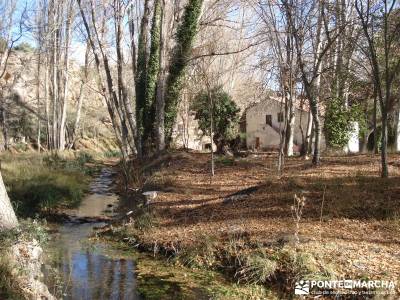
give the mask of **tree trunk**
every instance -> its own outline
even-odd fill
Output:
[[[377,120],[377,109],[378,101],[376,87],[374,89],[374,100],[373,119],[373,125],[374,143],[374,153],[377,154],[379,153],[378,140]]]
[[[121,111],[119,107],[118,98],[114,89],[114,88],[107,56],[101,46],[100,38],[96,28],[94,7],[91,7],[91,20],[93,25],[94,35],[96,38],[96,45],[92,36],[92,32],[91,30],[80,0],[77,0],[83,23],[87,34],[87,38],[94,56],[97,75],[99,76],[99,84],[102,95],[105,101],[119,147],[124,158],[128,157],[128,150],[126,146],[126,140],[124,140],[124,133],[125,127],[123,123]],[[106,80],[102,77],[103,71],[100,69],[101,65],[98,48],[102,55],[104,72],[106,76]],[[104,81],[107,83],[107,89],[104,84]],[[118,114],[119,119],[118,121],[116,113]],[[108,90],[108,96],[106,93]]]
[[[146,71],[146,85],[145,100],[143,125],[144,129],[143,135],[144,145],[152,146],[154,135],[155,113],[155,104],[157,88],[157,82],[159,78],[160,66],[160,48],[161,38],[162,16],[162,0],[155,0],[153,10],[153,19],[150,32],[151,36],[151,43],[148,64]]]
[[[36,95],[37,101],[37,151],[40,152],[41,150],[41,129],[40,110],[40,81],[41,61],[41,50],[39,46],[38,52],[38,56],[37,73]]]
[[[138,157],[140,157],[144,154],[143,151],[143,147],[144,139],[143,141],[144,131],[144,118],[146,95],[146,78],[148,59],[148,51],[147,47],[148,41],[148,33],[150,13],[150,5],[149,0],[145,0],[144,5],[144,10],[142,18],[140,27],[140,31],[138,39],[138,46],[137,57],[135,90],[136,98],[136,115],[137,133]]]
[[[13,208],[10,201],[5,187],[4,182],[0,172],[0,232],[12,229],[18,226],[18,221]]]
[[[288,116],[289,116],[287,124],[287,131],[286,129],[287,134],[287,138],[286,143],[287,143],[286,148],[286,155],[290,157],[294,155],[294,139],[295,119],[295,114],[293,105],[293,101],[290,101],[289,106],[289,112]]]
[[[57,118],[58,92],[57,71],[57,67],[58,63],[57,58],[57,28],[52,28],[53,33],[52,34],[52,43],[51,47],[52,55],[52,60],[50,64],[52,69],[51,75],[52,77],[52,133],[52,137],[51,141],[52,143],[51,148],[55,150],[58,146],[57,137]],[[56,9],[57,8],[53,7],[53,12],[52,27],[56,27],[57,22]],[[53,6],[55,6],[55,2],[53,0]]]
[[[175,124],[178,110],[183,80],[182,79],[189,60],[196,34],[197,34],[198,24],[202,10],[203,0],[189,0],[186,5],[182,19],[182,21],[177,28],[176,43],[169,67],[169,74],[166,83],[165,110],[165,130],[166,144],[169,145],[171,143],[172,139],[173,128]]]
[[[399,108],[396,113],[396,140],[395,138],[396,144],[396,151],[399,152],[400,152],[400,108]]]
[[[320,139],[321,129],[319,117],[318,106],[317,102],[313,101],[314,102],[312,105],[311,109],[313,114],[314,128],[314,144],[313,163],[314,165],[318,165],[320,162]]]
[[[383,110],[382,115],[382,126],[381,147],[381,177],[386,178],[389,176],[388,169],[387,152],[388,132],[388,124],[387,115]]]
[[[69,52],[70,44],[71,28],[73,9],[73,5],[74,1],[71,0],[68,7],[66,24],[65,31],[64,60],[63,93],[62,109],[61,114],[61,118],[59,126],[59,135],[58,139],[59,141],[58,150],[65,150],[66,140],[66,127],[67,109],[69,86]]]
[[[45,104],[45,109],[46,125],[47,133],[46,131],[47,139],[47,149],[50,149],[51,147],[51,129],[49,113],[49,75],[48,64],[46,61],[45,70],[45,94],[44,98]]]
[[[308,114],[308,119],[306,131],[304,134],[304,130],[302,126],[302,121],[300,118],[300,129],[302,133],[302,143],[300,156],[307,156],[309,152],[308,150],[309,148],[313,121],[311,111],[309,111]],[[301,114],[301,118],[303,114],[303,112],[302,111]]]
[[[83,92],[85,83],[85,79],[83,80],[82,80],[79,92],[79,96],[78,97],[76,115],[74,125],[72,131],[71,139],[69,147],[69,149],[72,149],[76,140],[77,135],[79,130],[80,123],[81,113],[83,102]]]
[[[213,100],[212,96],[211,89],[208,83],[207,82],[208,95],[210,103],[210,133],[211,153],[211,176],[212,178],[215,174],[214,154],[213,144],[214,142],[214,120],[213,115],[214,111]]]
[[[156,102],[156,128],[157,150],[159,153],[165,149],[165,129],[164,122],[165,100],[165,85],[166,55],[166,45],[167,29],[167,25],[165,11],[165,0],[162,0],[161,5],[161,17],[160,40],[160,61],[159,59],[160,67],[160,71],[158,75],[157,85]]]
[[[115,27],[116,43],[117,61],[117,65],[118,97],[120,104],[122,110],[126,120],[129,127],[128,134],[128,139],[131,151],[131,153],[137,153],[137,146],[135,146],[136,138],[136,124],[133,112],[132,105],[128,98],[128,93],[126,88],[126,84],[124,78],[124,62],[122,42],[122,34],[123,36],[122,27],[122,10],[121,3],[117,2],[118,3],[114,6],[115,12]]]
[[[165,85],[165,75],[164,70],[161,70],[160,74],[159,75],[157,87],[156,110],[156,123],[157,145],[157,151],[160,152],[164,150],[165,148],[165,137],[164,118],[165,100],[164,102],[165,96],[164,98],[165,93],[164,89]]]
[[[319,98],[321,84],[322,62],[321,60],[317,68],[315,82],[315,87],[312,83],[311,86],[306,87],[306,92],[308,89],[308,94],[310,102],[310,108],[313,118],[314,128],[313,126],[314,132],[314,143],[313,164],[317,166],[320,162],[320,141],[321,129],[319,115]],[[322,50],[322,30],[319,30],[318,36],[317,52],[316,64]],[[322,26],[321,24],[318,26]]]
[[[0,98],[0,122],[3,138],[3,143],[1,146],[1,150],[8,150],[8,134],[6,118],[6,113],[5,102],[4,98],[3,89],[1,89]]]

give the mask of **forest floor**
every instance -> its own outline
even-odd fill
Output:
[[[215,176],[210,178],[210,154],[172,152],[144,165],[144,190],[159,190],[157,198],[151,202],[149,210],[129,226],[125,226],[123,235],[135,238],[143,247],[153,251],[163,251],[178,257],[180,262],[194,266],[206,266],[223,269],[237,280],[250,282],[276,284],[278,278],[286,281],[286,290],[295,280],[307,278],[390,280],[397,282],[397,294],[400,286],[400,155],[389,155],[390,179],[379,178],[380,162],[379,156],[367,155],[323,157],[321,165],[316,168],[311,167],[311,162],[298,158],[286,159],[284,174],[278,177],[276,170],[276,154],[255,154],[242,158],[217,157]],[[292,207],[295,195],[305,198],[305,203],[299,223],[298,242],[295,236],[296,228]],[[265,260],[260,264],[259,256]],[[242,191],[238,196],[233,194]]]

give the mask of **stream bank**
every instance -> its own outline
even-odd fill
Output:
[[[117,216],[117,207],[120,203],[120,199],[113,191],[113,180],[114,172],[112,168],[106,166],[90,185],[90,192],[83,200],[78,208],[64,211],[69,216],[61,224],[51,223],[51,239],[46,246],[46,263],[43,269],[45,282],[51,291],[57,298],[71,299],[181,299],[256,299],[260,295],[267,295],[257,286],[250,288],[236,284],[228,280],[220,273],[203,269],[192,269],[168,260],[161,256],[138,252],[135,246],[106,236],[97,234],[108,222]],[[92,221],[100,219],[105,221]],[[105,228],[114,227],[109,225]]]
[[[135,263],[133,259],[121,256],[105,243],[93,238],[94,230],[107,224],[98,220],[112,219],[117,215],[115,210],[118,205],[119,198],[112,190],[112,186],[114,171],[110,168],[105,166],[90,185],[88,193],[77,208],[63,211],[69,218],[60,224],[51,224],[52,231],[51,239],[46,248],[47,262],[43,269],[45,282],[51,292],[59,298],[68,299],[141,299],[137,293],[135,277]]]

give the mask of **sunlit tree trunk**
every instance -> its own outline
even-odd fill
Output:
[[[396,118],[396,150],[398,152],[400,152],[400,109],[398,109],[395,114]]]
[[[166,14],[165,9],[166,5],[165,0],[161,0],[161,16],[160,39],[160,70],[158,76],[157,82],[156,103],[156,133],[157,151],[160,152],[165,149],[165,129],[164,122],[165,100],[165,88],[166,56],[166,45],[167,29]]]
[[[73,147],[78,135],[80,126],[81,113],[83,104],[84,88],[88,80],[89,58],[90,45],[88,42],[86,46],[85,57],[85,61],[83,78],[81,82],[78,98],[77,102],[77,106],[75,120],[72,131],[71,139],[69,147],[70,149]]]
[[[37,151],[40,152],[41,150],[41,129],[40,110],[40,82],[41,62],[41,50],[39,47],[38,51],[38,55],[37,72],[37,81],[36,88],[37,108]]]
[[[69,57],[70,39],[72,27],[73,3],[75,2],[71,0],[68,4],[67,13],[67,18],[65,28],[65,35],[64,54],[63,89],[61,116],[58,133],[60,134],[58,138],[59,142],[58,149],[63,150],[65,149],[66,141],[66,126],[67,112],[67,108],[69,93]]]
[[[10,201],[4,184],[3,179],[0,172],[0,232],[7,230],[12,229],[18,226],[18,221],[13,208]]]

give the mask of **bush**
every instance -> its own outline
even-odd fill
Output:
[[[103,156],[106,158],[122,157],[121,156],[121,151],[117,150],[109,150],[105,152],[104,152]]]
[[[193,246],[186,247],[179,252],[178,257],[178,261],[189,267],[211,267],[215,265],[217,259],[216,256],[216,250],[217,242],[215,238],[211,236],[204,235],[199,238],[198,242],[192,245]]]
[[[36,49],[33,46],[26,42],[23,42],[14,47],[14,50],[26,52],[32,52]]]
[[[225,166],[231,166],[235,165],[235,159],[231,157],[221,156],[217,158],[216,161],[217,164]]]
[[[325,122],[324,125],[324,129],[327,141],[328,144],[332,147],[344,147],[349,141],[351,133],[354,129],[352,124],[356,121],[359,125],[359,134],[361,137],[366,129],[366,122],[365,117],[362,110],[358,105],[354,105],[350,108],[346,108],[343,104],[343,100],[338,98],[334,98],[328,103]]]
[[[261,250],[254,252],[247,255],[242,259],[242,265],[237,272],[236,275],[239,281],[245,281],[249,283],[253,283],[257,284],[266,283],[274,274],[278,268],[278,264],[274,259],[268,258],[265,251]]]
[[[217,146],[217,151],[221,153],[223,151],[223,147],[227,145],[229,141],[235,138],[237,134],[239,117],[238,114],[240,110],[229,94],[220,87],[212,89],[211,94],[213,106],[212,108],[213,116],[214,142]],[[197,95],[191,108],[196,112],[196,119],[198,120],[199,126],[203,133],[210,135],[211,120],[210,116],[211,106],[211,100],[207,91],[204,91]]]
[[[150,213],[152,212],[144,211],[139,213],[138,214],[134,220],[134,227],[139,230],[142,231],[147,230],[154,226],[154,216]]]
[[[286,273],[289,280],[295,281],[301,279],[311,279],[318,280],[316,279],[326,280],[334,278],[334,270],[329,268],[329,264],[318,264],[316,258],[310,253],[302,251],[298,251],[290,247],[286,247],[281,250],[278,254],[279,258],[280,268],[282,272]]]
[[[93,157],[90,153],[86,152],[79,152],[75,159],[78,165],[83,166],[87,163],[92,163],[94,162],[94,158]]]

